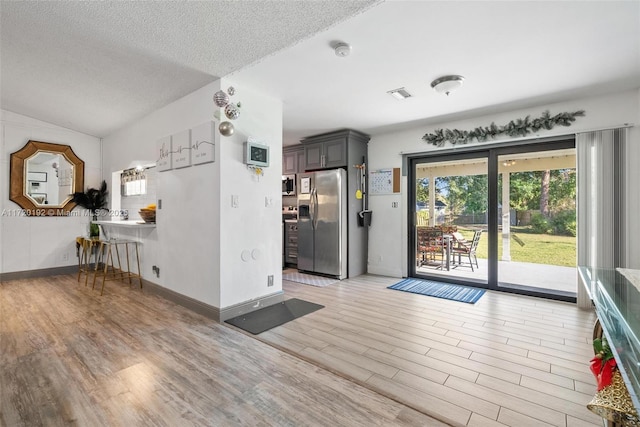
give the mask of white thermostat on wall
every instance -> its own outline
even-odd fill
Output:
[[[265,167],[269,167],[269,146],[268,146],[251,141],[246,141],[248,142],[244,142],[244,146],[243,159],[245,164],[253,166]]]

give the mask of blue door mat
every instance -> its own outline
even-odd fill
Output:
[[[248,313],[226,320],[225,322],[244,330],[253,334],[258,334],[325,307],[324,306],[298,299],[294,298]]]
[[[456,301],[473,304],[479,300],[481,296],[485,293],[484,289],[427,280],[408,278],[388,287],[390,289],[413,293]]]

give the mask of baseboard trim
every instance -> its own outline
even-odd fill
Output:
[[[4,273],[0,273],[0,282],[41,277],[61,275],[74,274],[78,274],[78,268],[77,264],[72,266],[56,267],[50,268],[31,270]]]
[[[244,314],[255,311],[259,309],[279,303],[284,301],[284,291],[280,291],[275,293],[227,307],[220,310],[220,322],[223,322],[228,319]]]
[[[180,293],[164,287],[143,278],[143,290],[151,294],[157,295],[172,302],[215,321],[219,322],[220,314],[219,308],[212,306]]]
[[[221,309],[202,302],[195,299],[159,285],[153,282],[143,279],[143,290],[151,294],[157,295],[201,315],[221,323],[228,319],[260,309],[284,301],[284,292],[281,291],[255,299]],[[78,266],[61,267],[5,273],[0,273],[0,281],[7,281],[59,275],[77,275],[78,271]]]

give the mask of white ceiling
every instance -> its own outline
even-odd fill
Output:
[[[347,127],[370,133],[385,131],[409,123],[428,123],[618,91],[640,88],[640,1],[605,1],[494,1],[391,1],[175,2],[1,2],[1,36],[2,108],[103,137],[120,127],[218,78],[230,74],[240,92],[244,84],[284,100],[284,144],[296,143],[302,137]],[[463,87],[448,97],[433,92],[428,83],[445,74],[462,74],[466,79]],[[334,55],[331,44],[341,40],[353,45],[352,55],[342,59]],[[404,86],[414,97],[399,102],[385,92]]]

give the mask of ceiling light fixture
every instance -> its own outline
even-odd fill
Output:
[[[334,46],[334,51],[337,57],[346,57],[350,55],[352,49],[350,45],[341,41]]]
[[[401,100],[408,98],[412,96],[404,87],[396,89],[386,92],[396,99]]]
[[[439,93],[443,93],[448,96],[451,92],[462,86],[465,77],[458,75],[448,75],[439,78],[431,82],[431,87]]]

